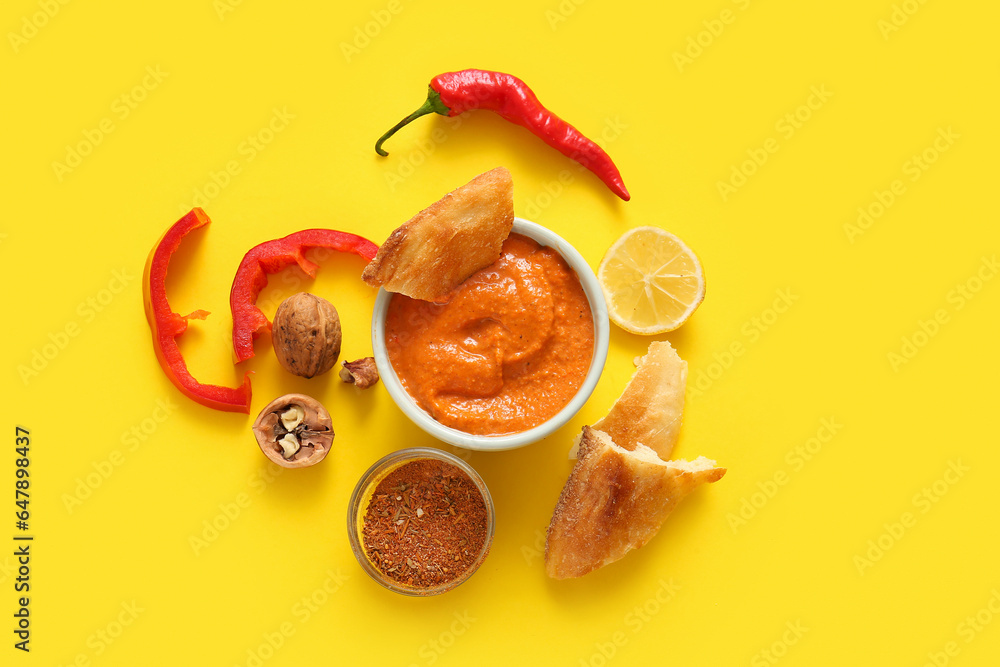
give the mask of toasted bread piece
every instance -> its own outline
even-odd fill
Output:
[[[616,401],[607,415],[593,424],[593,428],[607,433],[615,445],[631,451],[641,444],[650,448],[663,460],[669,459],[678,438],[683,416],[687,375],[687,362],[681,359],[668,341],[650,343],[647,354],[635,360],[637,368],[622,394]],[[570,458],[574,458],[579,445],[579,436],[570,453]]]
[[[499,259],[502,244],[511,231],[513,222],[512,179],[508,169],[498,167],[477,177],[467,184],[453,191],[393,231],[364,271],[362,277],[369,285],[428,301],[440,300],[460,285],[469,276]]]
[[[606,433],[585,426],[576,463],[558,501],[547,534],[545,559],[547,575],[556,579],[579,577],[621,558],[631,549],[642,547],[657,533],[663,522],[678,503],[698,485],[719,480],[727,471],[703,456],[693,461],[662,461],[651,448],[639,444],[632,452],[617,446]]]

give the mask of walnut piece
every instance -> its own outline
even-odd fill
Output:
[[[342,337],[340,321],[336,308],[326,300],[309,293],[301,292],[286,299],[278,306],[272,325],[272,343],[279,362],[284,368],[293,374],[308,378],[314,377],[330,370],[336,362],[340,353]]]
[[[366,357],[352,362],[342,361],[343,367],[340,372],[341,379],[345,382],[354,384],[360,389],[365,389],[377,383],[379,379],[378,371],[373,357]]]
[[[304,394],[287,394],[274,400],[261,411],[252,428],[261,450],[270,461],[287,468],[298,468],[311,466],[323,460],[329,451],[335,435],[329,413],[318,401]]]
[[[288,433],[277,442],[283,449],[282,455],[286,460],[291,459],[301,448],[301,444],[296,436],[292,433]]]

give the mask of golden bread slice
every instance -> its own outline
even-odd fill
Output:
[[[470,182],[449,193],[392,232],[361,275],[367,284],[422,300],[435,301],[446,296],[472,274],[498,260],[503,242],[511,232],[513,222],[512,179],[508,169],[499,167],[476,177]]]
[[[692,461],[662,461],[651,448],[640,444],[632,451],[617,446],[608,434],[585,425],[576,463],[558,501],[547,534],[545,557],[546,571],[551,578],[560,579],[579,577],[621,558],[631,549],[642,547],[654,536],[675,506],[698,485],[719,480],[727,470],[702,456]]]
[[[622,394],[616,401],[607,415],[593,424],[593,428],[607,433],[615,445],[631,451],[641,444],[652,449],[663,460],[668,460],[677,441],[682,423],[687,375],[687,362],[681,359],[668,341],[650,343],[647,354],[635,360],[637,368]],[[579,436],[570,453],[570,458],[574,458],[579,444]]]

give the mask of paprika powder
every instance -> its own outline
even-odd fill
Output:
[[[463,574],[478,557],[486,539],[486,509],[482,496],[467,475],[451,464],[431,459],[419,459],[404,464],[385,477],[376,487],[364,517],[363,535],[365,548],[375,566],[390,579],[416,587],[428,587],[445,583]]]
[[[372,466],[358,482],[349,504],[348,525],[352,548],[360,564],[371,577],[390,590],[404,594],[422,596],[442,593],[460,584],[474,573],[487,556],[492,542],[494,519],[493,503],[482,479],[467,463],[446,452],[430,448],[411,448],[389,454]]]

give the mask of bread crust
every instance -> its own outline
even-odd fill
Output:
[[[616,445],[607,433],[584,426],[577,461],[557,503],[547,534],[545,556],[546,572],[551,578],[562,579],[579,577],[622,558],[629,550],[642,547],[657,533],[663,522],[678,503],[700,484],[715,482],[725,474],[727,469],[715,466],[715,462],[701,457],[693,462],[660,460],[651,449],[641,445],[630,451]]]
[[[513,225],[512,180],[508,169],[498,167],[479,176],[448,194],[393,231],[363,272],[362,277],[369,285],[428,301],[442,300],[472,274],[499,259],[502,243],[510,233]]]
[[[608,433],[615,445],[631,451],[641,444],[653,449],[661,459],[668,460],[678,440],[683,420],[687,374],[687,362],[681,359],[668,341],[654,341],[650,345],[646,354],[635,360],[637,368],[627,385],[606,416],[594,423],[592,428]],[[578,437],[569,457],[574,458],[579,442]]]

